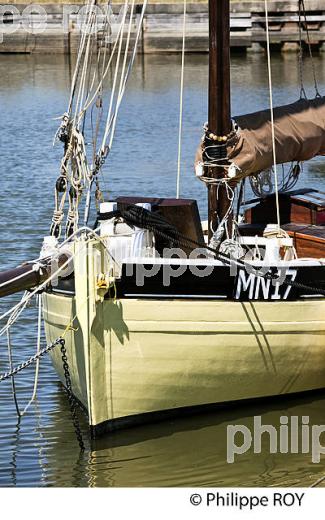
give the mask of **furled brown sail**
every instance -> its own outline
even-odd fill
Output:
[[[319,97],[311,100],[302,99],[292,104],[274,108],[274,115],[276,150],[276,163],[281,164],[287,162],[308,160],[318,155],[325,155],[325,97]],[[273,165],[272,141],[272,133],[269,109],[262,111],[240,116],[233,118],[239,127],[238,135],[227,145],[227,153],[230,162],[235,164],[239,169],[236,176],[237,179],[254,174],[269,168]],[[200,146],[196,158],[196,163],[203,154]]]

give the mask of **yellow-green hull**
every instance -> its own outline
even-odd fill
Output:
[[[46,336],[49,343],[61,335],[74,316],[78,316],[65,336],[74,393],[88,411],[89,422],[92,427],[120,418],[128,418],[141,414],[194,406],[287,394],[325,388],[325,300],[245,302],[225,301],[200,301],[127,299],[96,301],[84,314],[76,297],[47,293],[43,296]],[[60,379],[64,383],[60,350],[54,350],[52,354],[53,363]]]

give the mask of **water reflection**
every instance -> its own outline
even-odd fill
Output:
[[[62,445],[58,437],[57,442],[46,449],[51,468],[48,474],[49,482],[55,481],[57,485],[121,487],[154,486],[310,486],[325,474],[325,463],[312,464],[311,454],[270,454],[269,439],[267,434],[262,435],[262,452],[255,455],[252,448],[244,454],[236,456],[234,464],[227,463],[227,424],[240,424],[253,431],[254,416],[260,416],[262,424],[274,425],[279,432],[280,416],[309,416],[311,425],[316,424],[322,411],[324,400],[315,395],[299,399],[292,399],[272,404],[246,407],[241,407],[153,424],[116,432],[92,442],[90,451],[78,458],[76,452],[72,457],[70,451],[73,440],[62,434]],[[54,422],[52,426],[59,437],[62,428]],[[240,437],[236,442],[241,443]]]

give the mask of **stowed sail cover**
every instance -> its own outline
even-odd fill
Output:
[[[312,100],[302,99],[292,104],[274,108],[274,123],[276,146],[276,162],[280,164],[293,161],[304,161],[319,155],[325,155],[325,97],[319,97]],[[273,165],[272,140],[272,132],[269,109],[233,118],[239,126],[238,137],[231,142],[227,149],[229,161],[235,164],[240,170],[236,176],[238,179],[261,171],[269,168]]]

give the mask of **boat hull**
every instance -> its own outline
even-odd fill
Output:
[[[93,430],[100,429],[101,425],[112,425],[119,419],[134,419],[145,414],[212,404],[283,395],[325,388],[325,299],[298,301],[255,301],[249,302],[208,300],[204,301],[169,299],[126,299],[97,301],[87,333],[76,319],[76,297],[46,292],[43,296],[45,328],[48,342],[52,342],[68,328],[65,338],[74,394],[87,410],[90,425]],[[53,363],[61,382],[65,383],[60,351],[55,349],[52,354]]]

